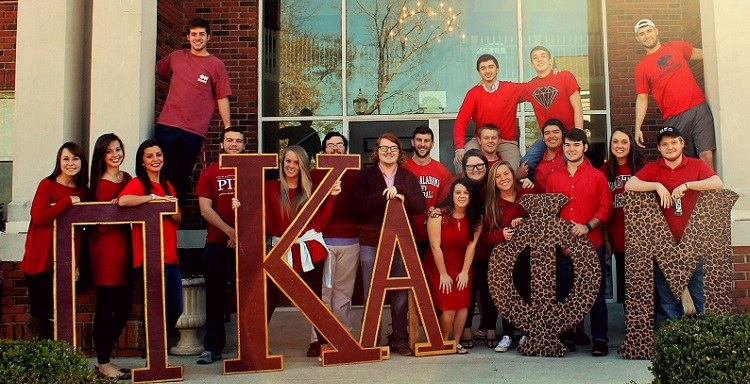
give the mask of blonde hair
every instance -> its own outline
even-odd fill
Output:
[[[485,192],[485,214],[486,220],[489,224],[489,230],[502,229],[502,219],[503,215],[499,200],[500,198],[500,192],[496,186],[495,177],[500,166],[504,165],[508,167],[512,175],[513,183],[513,190],[517,192],[518,186],[515,180],[515,173],[509,162],[505,161],[501,161],[496,163],[492,166],[487,174],[487,178]]]
[[[311,196],[312,186],[312,182],[310,174],[310,163],[306,152],[301,146],[293,145],[283,149],[281,160],[281,171],[279,176],[280,186],[280,204],[282,216],[289,218],[295,217],[300,209]],[[300,170],[299,175],[299,182],[295,193],[293,199],[289,199],[289,187],[283,169],[283,163],[287,152],[292,152],[298,157]]]

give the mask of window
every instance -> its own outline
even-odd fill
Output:
[[[529,50],[536,45],[544,45],[551,51],[557,68],[572,71],[580,85],[586,124],[596,147],[598,139],[605,143],[608,130],[602,0],[499,0],[488,2],[461,0],[411,0],[398,2],[387,0],[265,0],[263,4],[262,50],[261,54],[262,80],[261,121],[264,152],[276,152],[281,145],[276,138],[285,125],[296,125],[307,119],[299,113],[306,107],[314,114],[313,125],[322,137],[326,130],[335,129],[358,141],[352,142],[351,149],[366,148],[371,137],[392,123],[398,137],[408,137],[418,121],[426,121],[436,134],[443,164],[450,164],[452,155],[452,123],[468,89],[477,83],[476,58],[483,53],[495,54],[499,62],[499,79],[518,82],[527,81],[536,75],[530,66]],[[522,148],[527,148],[541,135],[530,104],[523,103],[518,106],[519,140]],[[363,110],[355,111],[355,99]]]
[[[13,140],[12,136],[14,116],[14,92],[0,92],[0,230],[4,230],[4,223],[7,218],[7,205],[11,200]]]

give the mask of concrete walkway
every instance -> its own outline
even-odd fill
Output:
[[[302,314],[295,310],[277,310],[272,320],[269,332],[269,344],[272,352],[284,356],[284,371],[270,373],[231,375],[222,375],[223,365],[221,361],[205,366],[195,364],[196,357],[169,356],[170,365],[184,365],[184,382],[217,384],[230,383],[440,383],[627,383],[632,381],[639,383],[650,383],[653,377],[648,369],[651,361],[625,360],[616,355],[616,350],[623,340],[624,322],[622,304],[609,304],[610,333],[610,354],[605,357],[591,357],[590,346],[579,347],[577,351],[560,358],[525,357],[513,350],[501,354],[485,347],[484,341],[476,341],[476,347],[466,355],[452,355],[425,357],[405,357],[391,354],[391,359],[382,362],[322,368],[317,358],[309,358],[305,355],[310,336],[310,326]],[[236,339],[234,322],[225,326],[228,331],[228,342],[224,355],[224,359],[236,357]],[[121,359],[112,360],[123,367],[145,367],[145,359]],[[354,310],[353,319],[361,317],[361,309]],[[389,324],[388,311],[384,311],[384,324]],[[355,335],[359,335],[359,329],[355,329]],[[90,359],[92,367],[95,359]]]

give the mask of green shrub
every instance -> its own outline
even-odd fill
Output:
[[[78,351],[65,342],[49,340],[40,340],[30,341],[0,339],[0,383],[64,383],[68,384],[89,383],[112,383],[117,381],[100,378],[89,368],[87,359]]]
[[[739,315],[719,314],[710,312],[693,317],[666,322],[655,334],[651,372],[655,375],[654,383],[750,383],[750,316],[743,314]]]

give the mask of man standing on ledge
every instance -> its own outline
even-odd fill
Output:
[[[477,60],[477,70],[481,78],[480,84],[475,86],[468,91],[458,113],[454,126],[454,140],[456,173],[463,172],[460,166],[465,150],[472,149],[478,149],[477,136],[479,132],[479,128],[488,123],[495,124],[500,130],[500,138],[496,151],[501,159],[510,163],[515,171],[518,167],[521,156],[516,138],[517,134],[516,109],[524,89],[524,84],[501,81],[497,79],[499,68],[497,59],[489,54],[483,54]],[[475,125],[474,138],[465,143],[466,131],[469,120],[474,120]],[[524,172],[521,176],[525,176]]]
[[[635,71],[635,80],[637,96],[635,114],[635,138],[639,146],[643,147],[644,139],[642,129],[648,106],[648,93],[651,91],[663,116],[665,126],[676,127],[684,139],[684,154],[689,157],[702,159],[712,170],[714,166],[714,152],[716,148],[713,117],[703,93],[696,82],[686,60],[702,60],[702,50],[682,41],[672,41],[668,43],[661,43],[659,39],[659,31],[650,19],[641,19],[635,25],[636,40],[646,49],[646,55],[638,64]]]
[[[157,121],[154,138],[158,141],[165,157],[164,173],[175,188],[179,204],[183,208],[192,183],[191,177],[197,155],[208,132],[215,108],[217,106],[225,129],[231,126],[230,110],[228,97],[231,93],[227,71],[223,62],[207,52],[206,45],[211,35],[209,22],[197,17],[187,24],[187,40],[190,44],[190,49],[179,50],[158,61],[156,65],[156,73],[161,76],[172,74],[167,98]]]
[[[701,161],[683,156],[684,141],[678,129],[667,126],[658,131],[658,149],[662,157],[656,161],[649,163],[627,181],[625,191],[656,192],[665,218],[675,240],[679,244],[691,215],[700,195],[700,191],[721,189],[724,185],[718,175]],[[656,262],[654,265],[655,285],[662,307],[670,319],[676,319],[684,315],[683,306],[674,297],[664,275]],[[703,312],[705,300],[703,286],[704,280],[703,259],[700,258],[695,270],[692,274],[687,287],[697,313]],[[679,200],[679,207],[671,208]]]

